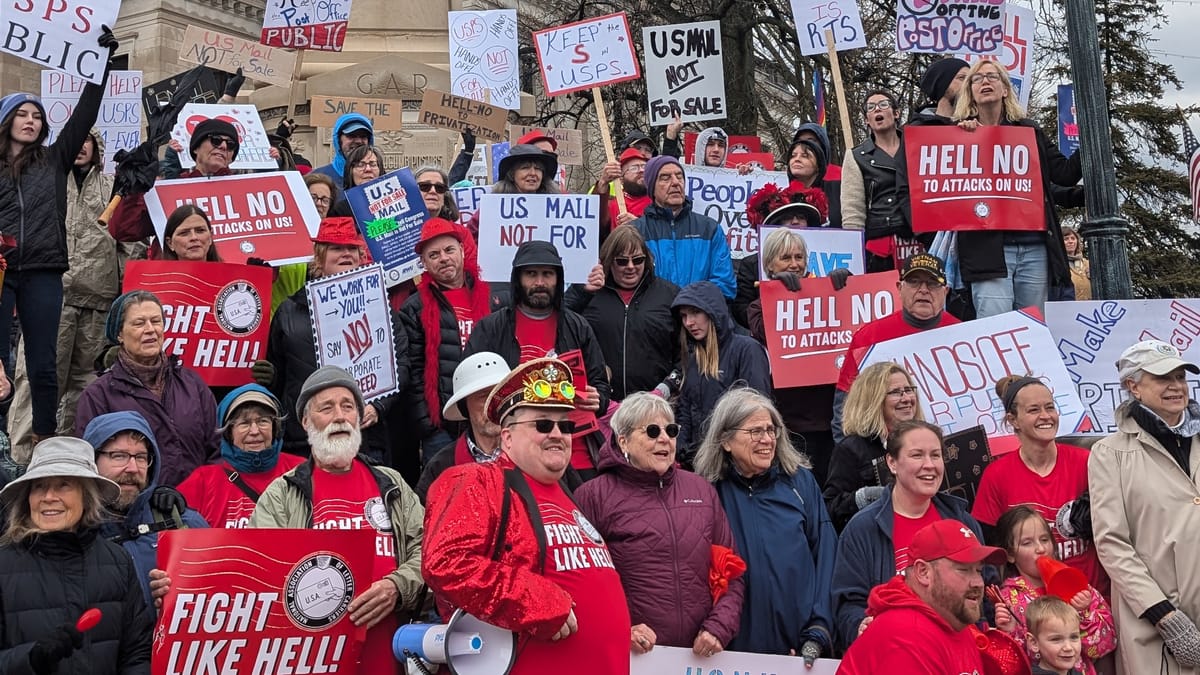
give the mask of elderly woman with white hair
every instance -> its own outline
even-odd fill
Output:
[[[631,652],[644,653],[656,645],[692,648],[697,655],[708,656],[725,649],[738,629],[744,591],[742,578],[729,579],[719,596],[709,584],[714,547],[734,548],[733,536],[715,490],[706,480],[675,465],[676,441],[679,431],[669,402],[654,394],[641,392],[627,396],[611,419],[614,441],[603,449],[598,468],[601,475],[580,487],[574,498],[607,543],[624,588],[632,619]]]
[[[818,483],[808,467],[808,459],[793,447],[778,411],[767,397],[749,388],[735,388],[722,395],[709,417],[707,430],[695,460],[696,471],[715,486],[734,533],[735,547],[747,564],[745,597],[739,633],[728,649],[756,653],[802,655],[808,665],[832,648],[831,584],[838,538],[828,515]]]
[[[1094,444],[1088,463],[1093,533],[1097,553],[1113,584],[1112,604],[1118,632],[1118,673],[1148,672],[1200,673],[1200,633],[1195,622],[1200,616],[1200,576],[1196,573],[1200,550],[1200,490],[1196,479],[1200,466],[1200,406],[1191,400],[1188,373],[1200,373],[1199,366],[1185,360],[1173,345],[1149,339],[1128,347],[1116,362],[1120,379],[1130,398],[1115,410],[1116,432]]]

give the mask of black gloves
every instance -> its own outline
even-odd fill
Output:
[[[286,140],[291,137],[295,124],[294,119],[285,119],[281,120],[274,134]]]
[[[224,90],[224,95],[232,97],[236,97],[238,93],[244,84],[246,79],[243,73],[243,69],[239,67],[234,75],[228,79]]]
[[[468,129],[464,129],[461,133],[463,141],[463,152],[469,154],[473,154],[476,147],[476,138],[472,130]]]
[[[799,276],[793,272],[785,271],[774,273],[774,278],[782,282],[786,289],[791,292],[797,292],[801,290],[801,284]]]
[[[272,363],[266,360],[257,360],[252,364],[251,371],[252,377],[257,384],[266,387],[271,387],[275,378],[275,369]]]
[[[1080,538],[1089,540],[1093,539],[1092,525],[1090,509],[1090,494],[1085,491],[1080,497],[1063,505],[1056,514],[1056,527],[1063,536],[1070,538]]]
[[[828,276],[832,283],[834,289],[838,291],[842,290],[845,288],[848,278],[853,275],[848,269],[840,268],[831,271]]]
[[[98,39],[98,45],[109,50],[110,57],[119,48],[119,43],[115,38],[110,28],[105,25],[101,25],[102,32]]]
[[[39,675],[51,675],[57,671],[58,664],[69,656],[82,645],[83,635],[70,624],[64,624],[46,637],[34,643],[29,653],[29,660],[32,670]]]
[[[272,266],[264,259],[256,257],[251,257],[246,260],[246,264],[250,265],[268,267]]]
[[[664,399],[679,394],[683,379],[682,374],[677,367],[659,384],[658,384],[653,391],[659,393]]]
[[[173,510],[177,510],[181,516],[187,509],[187,504],[186,500],[180,492],[171,486],[157,486],[151,495],[150,502],[152,509],[162,514],[172,514]]]

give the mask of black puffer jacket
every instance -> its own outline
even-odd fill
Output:
[[[82,647],[58,665],[55,675],[149,675],[153,620],[136,577],[133,562],[123,548],[98,536],[93,529],[81,533],[57,532],[35,536],[19,544],[0,547],[0,654],[0,672],[9,675],[33,674],[28,656],[35,642],[50,635],[60,626],[74,623],[85,610],[96,607],[104,614],[99,624],[85,634]]]

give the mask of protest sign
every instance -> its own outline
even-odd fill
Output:
[[[140,104],[142,83],[142,71],[110,71],[96,124],[104,146],[104,171],[111,174],[114,169],[113,155],[120,150],[131,150],[141,143],[142,108]],[[43,70],[41,74],[41,97],[50,131],[48,142],[52,143],[75,109],[85,84],[84,80],[59,71]]]
[[[200,71],[199,76],[183,94],[183,100],[191,103],[216,104],[223,93],[223,81],[226,75],[205,66],[196,66]],[[164,79],[144,87],[142,91],[142,102],[144,111],[149,115],[169,104],[190,71]]]
[[[292,672],[354,674],[367,629],[355,626],[349,617],[348,604],[371,585],[375,549],[370,530],[212,529],[166,530],[159,535],[157,565],[172,579],[154,635],[151,658],[154,675],[193,675],[206,672],[239,675]]]
[[[836,675],[840,660],[818,658],[811,668],[805,666],[803,660],[790,656],[721,651],[707,657],[699,657],[689,648],[655,646],[653,650],[642,655],[630,655],[630,675],[719,675],[723,673],[730,675],[757,673],[770,673],[776,675]]]
[[[162,241],[166,221],[172,211],[184,204],[192,203],[203,209],[209,218],[213,236],[213,243],[223,261],[243,263],[250,257],[260,258],[275,265],[306,262],[312,259],[312,237],[316,236],[320,218],[301,176],[296,172],[275,172],[245,175],[157,181],[153,189],[146,194],[145,201],[158,238]]]
[[[896,0],[896,37],[897,51],[915,53],[939,53],[985,55],[997,54],[1002,49],[1005,29],[1005,0]]]
[[[840,51],[867,47],[865,35],[857,4],[854,0],[790,0],[798,41],[803,56],[825,55],[828,50],[824,35],[826,29],[833,31],[836,49]]]
[[[4,37],[0,50],[44,67],[69,74],[95,84],[102,81],[109,54],[108,48],[99,47],[98,40],[102,33],[102,26],[115,26],[120,6],[120,0],[47,0],[41,3],[30,0],[15,0],[5,4],[0,20]]]
[[[237,156],[230,166],[232,170],[249,169],[278,169],[278,162],[270,156],[270,144],[256,108],[250,104],[188,104],[183,108],[170,136],[184,148],[178,155],[182,168],[189,169],[196,165],[189,151],[192,133],[199,123],[211,118],[223,120],[233,125],[237,131],[240,145]]]
[[[554,138],[557,143],[556,149],[559,165],[579,166],[583,164],[583,133],[580,129],[545,127],[537,127],[521,125],[510,126],[509,142],[514,143],[528,133],[535,130]]]
[[[261,33],[260,42],[267,46],[320,51],[342,52],[352,4],[352,0],[267,0],[264,10],[264,20]]]
[[[1058,147],[1064,156],[1070,157],[1078,150],[1080,142],[1078,121],[1074,99],[1073,84],[1057,85],[1058,132]]]
[[[179,52],[179,59],[188,63],[204,65],[233,74],[240,67],[246,77],[290,89],[297,53],[194,26],[187,26]]]
[[[371,120],[374,131],[397,131],[402,129],[402,109],[399,101],[380,99],[352,98],[329,96],[312,96],[310,100],[310,125],[318,127],[332,129],[336,120],[344,114],[355,113],[363,115]]]
[[[993,387],[998,380],[1009,375],[1030,375],[1041,378],[1052,392],[1060,415],[1059,434],[1081,433],[1089,428],[1084,408],[1047,327],[1033,310],[1022,310],[925,331],[874,345],[857,354],[861,370],[874,363],[892,361],[900,364],[910,373],[919,389],[926,420],[939,425],[949,434],[980,424],[990,436],[999,433],[1005,413]]]
[[[536,31],[532,36],[547,96],[554,96],[640,78],[638,62],[625,13],[621,12]]]
[[[1046,228],[1040,157],[1034,130],[1028,127],[1005,126],[981,126],[972,133],[955,127],[917,126],[905,130],[906,159],[909,172],[913,230],[917,232],[949,230],[1023,230],[1043,232]]]
[[[832,282],[827,278],[803,279],[800,292],[792,293],[779,281],[765,281],[760,284],[764,328],[773,381],[776,388],[830,384],[837,381],[852,335],[863,325],[893,313],[899,304],[897,286],[898,274],[894,271],[873,274],[851,276],[841,291],[834,290]]]
[[[758,153],[763,152],[760,138],[756,136],[738,135],[729,135],[727,139],[727,154]],[[695,146],[698,136],[698,132],[684,131],[683,136],[683,155],[680,161],[688,165],[695,154]]]
[[[383,280],[383,266],[375,263],[309,282],[306,286],[313,328],[318,366],[334,365],[344,369],[357,381],[364,399],[369,402],[396,392],[398,384],[390,308]]]
[[[520,73],[517,44],[517,24],[516,9],[499,9],[484,11],[452,11],[448,12],[451,93],[477,101],[485,101],[509,110],[518,110],[520,106]]]
[[[346,190],[346,197],[362,232],[373,260],[383,265],[386,285],[390,287],[417,276],[421,270],[419,259],[414,247],[419,240],[422,226],[430,216],[410,168],[403,168],[364,184]]]
[[[507,111],[500,107],[455,95],[426,88],[423,97],[419,117],[420,123],[436,127],[449,129],[459,132],[470,129],[476,136],[489,141],[502,141],[505,137],[507,121]]]
[[[775,159],[773,153],[765,152],[742,152],[740,153],[727,153],[725,167],[728,168],[735,168],[743,164],[750,166],[754,171],[773,171],[775,168]]]
[[[143,290],[153,292],[163,302],[164,324],[163,354],[179,356],[183,365],[196,371],[208,385],[219,387],[244,385],[250,381],[249,369],[255,361],[266,358],[266,344],[268,339],[273,272],[268,267],[212,262],[191,262],[179,260],[130,260],[126,266],[123,282],[124,291]]]
[[[645,50],[645,72],[650,126],[667,125],[677,116],[684,122],[726,118],[727,111],[720,26],[719,20],[643,28],[643,46]]]
[[[459,223],[465,226],[469,223],[471,219],[479,210],[480,200],[483,195],[491,192],[491,185],[474,185],[469,187],[455,188],[450,189],[460,214]]]
[[[980,56],[969,53],[956,55],[970,63],[983,59],[994,60],[1004,67],[1008,73],[1015,93],[1022,108],[1028,108],[1030,95],[1032,89],[1033,57],[1033,50],[1036,27],[1036,17],[1032,8],[1008,2],[1005,6],[1005,29],[1002,49],[998,54],[991,56]]]
[[[853,275],[861,275],[865,273],[865,257],[862,231],[831,228],[798,228],[792,228],[804,241],[809,251],[807,271],[819,277],[825,277],[835,269],[848,269]],[[758,234],[758,250],[774,230],[785,229],[780,226],[760,226]],[[766,280],[765,261],[759,256],[759,280]]]
[[[510,282],[513,256],[521,243],[535,240],[551,242],[563,259],[565,283],[585,283],[591,268],[599,262],[599,197],[595,195],[563,194],[483,194],[479,200],[479,260],[483,280]]]
[[[686,194],[692,201],[692,211],[715,219],[725,231],[733,259],[739,259],[758,252],[758,236],[754,228],[750,226],[745,213],[748,200],[753,192],[771,182],[784,189],[789,183],[785,172],[764,171],[741,175],[733,169],[693,166],[687,166],[685,170]]]
[[[984,470],[994,457],[989,449],[989,440],[982,426],[974,426],[946,436],[943,441],[944,473],[941,492],[951,494],[966,500],[968,511],[972,508]]]
[[[1194,363],[1200,362],[1200,299],[1163,299],[1159,300],[1116,300],[1057,302],[1046,305],[1047,324],[1056,344],[1057,349],[1087,411],[1093,433],[1105,435],[1116,431],[1113,412],[1128,396],[1122,388],[1114,364],[1125,349],[1140,341],[1154,339],[1168,343],[1179,350],[1184,360]],[[1187,372],[1190,396],[1194,401],[1200,388],[1200,376]]]

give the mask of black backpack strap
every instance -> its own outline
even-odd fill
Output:
[[[501,558],[506,540],[506,533],[510,518],[511,512],[511,492],[508,486],[506,477],[502,500],[499,526],[497,531],[493,548],[492,560],[497,562]]]
[[[511,492],[516,492],[521,498],[526,508],[538,547],[539,573],[544,575],[545,569],[548,545],[543,523],[537,503],[523,474],[519,469],[514,468],[504,471],[505,487],[501,511],[501,521],[492,558],[498,560],[504,549],[507,526],[511,515]]]
[[[223,469],[227,476],[229,481],[237,487],[254,503],[258,501],[260,494],[251,488],[241,477],[239,472],[226,467]]]

